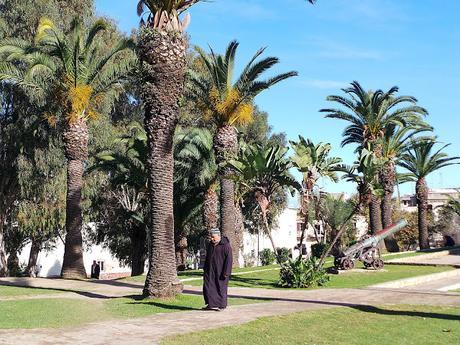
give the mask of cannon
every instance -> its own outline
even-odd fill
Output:
[[[335,256],[334,262],[336,269],[348,270],[353,268],[356,260],[363,262],[365,268],[373,268],[377,270],[383,268],[384,263],[380,256],[380,251],[378,247],[379,242],[390,235],[395,233],[407,225],[407,220],[401,220],[387,228],[382,230],[371,236],[366,236],[355,244],[347,248],[340,253],[340,255]]]

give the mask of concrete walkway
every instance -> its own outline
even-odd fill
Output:
[[[456,249],[430,253],[414,256],[404,258],[394,259],[388,260],[387,263],[394,264],[401,264],[424,265],[428,265],[451,266],[455,267],[460,268],[460,249],[456,248]]]
[[[448,292],[374,288],[352,289],[323,289],[306,291],[296,290],[278,290],[247,288],[230,288],[229,297],[247,297],[273,300],[265,303],[237,306],[233,306],[222,312],[192,311],[153,315],[149,317],[124,320],[113,320],[85,325],[77,328],[66,329],[8,330],[0,330],[0,344],[57,345],[83,344],[94,345],[157,344],[164,337],[189,332],[245,323],[264,316],[282,315],[296,312],[336,307],[348,307],[363,310],[362,306],[370,306],[404,304],[415,304],[453,306],[460,307],[460,294]],[[32,280],[10,280],[0,279],[0,284],[20,284],[74,291],[79,297],[101,299],[130,294],[134,291],[139,294],[140,283],[108,282],[92,282],[38,279]],[[184,293],[201,294],[201,287],[187,287]],[[372,312],[379,312],[379,308],[374,308]]]

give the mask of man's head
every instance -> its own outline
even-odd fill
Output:
[[[97,264],[96,263],[96,260],[93,260],[93,265]]]
[[[212,229],[210,233],[210,240],[213,245],[217,245],[220,242],[221,238],[221,233],[219,229]]]

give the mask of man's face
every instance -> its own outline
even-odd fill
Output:
[[[221,236],[217,234],[212,234],[211,237],[211,243],[212,241],[213,245],[217,245],[220,241],[221,240]]]

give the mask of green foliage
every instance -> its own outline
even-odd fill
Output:
[[[291,250],[285,247],[281,247],[283,248],[277,248],[277,252],[280,262],[286,262],[290,259],[292,255]]]
[[[311,255],[314,257],[319,259],[327,249],[327,245],[324,243],[316,243],[311,245]]]
[[[219,127],[226,125],[246,125],[252,122],[254,112],[253,101],[257,95],[278,83],[297,74],[295,71],[281,74],[266,80],[259,80],[262,74],[276,65],[280,60],[275,57],[270,57],[259,59],[266,49],[261,49],[253,56],[235,82],[234,69],[236,52],[239,45],[238,41],[231,41],[227,47],[225,54],[216,54],[212,49],[209,55],[197,47],[197,50],[203,67],[200,71],[190,70],[188,80],[186,96],[194,101],[205,117],[213,122]]]
[[[266,248],[262,250],[259,255],[260,255],[260,260],[262,265],[265,266],[272,265],[275,260],[276,259],[275,254],[273,251],[267,248]]]
[[[351,124],[344,129],[342,145],[353,144],[357,144],[359,150],[383,137],[388,130],[394,130],[395,126],[404,127],[412,126],[416,127],[425,125],[421,117],[427,115],[427,110],[417,105],[417,100],[411,96],[395,96],[399,89],[395,86],[385,92],[381,90],[373,91],[365,91],[357,81],[354,81],[349,88],[343,90],[347,97],[337,96],[328,96],[327,100],[333,102],[337,103],[345,109],[322,109],[321,112],[326,113],[326,118],[338,119],[346,121]]]
[[[287,288],[306,288],[314,286],[323,286],[329,281],[329,277],[323,267],[318,270],[318,260],[314,257],[307,259],[303,259],[300,255],[298,258],[290,260],[281,264],[279,283],[278,281],[279,286]]]
[[[442,168],[455,164],[460,164],[460,157],[449,157],[443,150],[451,144],[444,145],[435,151],[434,146],[438,143],[433,139],[431,140],[424,140],[413,145],[411,150],[406,152],[402,157],[401,161],[397,164],[410,172],[406,177],[413,181],[416,181],[427,176],[431,173]]]

